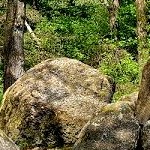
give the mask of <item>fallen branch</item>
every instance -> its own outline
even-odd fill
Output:
[[[41,44],[39,40],[34,33],[30,26],[25,19],[25,25],[27,28],[27,29],[31,35],[33,39],[37,44],[40,48],[41,46]]]

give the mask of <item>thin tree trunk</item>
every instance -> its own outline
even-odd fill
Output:
[[[33,8],[36,9],[37,5],[37,0],[33,0]]]
[[[110,27],[112,38],[118,39],[117,38],[117,18],[119,6],[119,0],[112,0],[112,1],[108,6],[109,15],[110,21]]]
[[[142,77],[139,91],[138,98],[136,104],[136,109],[135,113],[137,118],[138,119],[140,124],[145,124],[149,119],[150,121],[150,110],[149,112],[150,108],[150,60],[148,60],[148,61],[144,67],[143,66]]]
[[[5,33],[4,52],[4,92],[9,87],[19,78],[23,75],[24,71],[24,60],[23,41],[24,24],[25,14],[25,6],[24,1],[12,0],[8,0],[7,7],[7,11],[5,29]]]
[[[147,23],[146,14],[146,1],[144,0],[136,0],[136,6],[137,22],[137,28],[138,44],[138,61],[140,69],[140,75],[141,73],[144,65],[147,61],[149,56],[149,53],[147,45],[148,45],[147,38],[147,34],[146,27]]]

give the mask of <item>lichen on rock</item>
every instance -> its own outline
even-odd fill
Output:
[[[107,104],[109,105],[103,107],[98,115],[90,121],[90,123],[84,130],[81,137],[78,139],[74,146],[74,150],[132,150],[136,149],[139,132],[139,126],[138,122],[134,116],[134,113],[128,102],[119,102],[112,104]]]
[[[19,150],[19,148],[11,139],[7,137],[5,133],[1,130],[0,131],[0,150]]]
[[[150,148],[150,120],[148,121],[147,121],[143,127],[141,137],[141,141],[140,141],[142,145],[143,149],[144,150],[149,150]]]

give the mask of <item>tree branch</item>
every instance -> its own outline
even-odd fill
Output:
[[[41,44],[39,40],[35,34],[34,33],[32,29],[29,24],[28,24],[26,20],[25,21],[25,25],[27,28],[27,29],[31,35],[33,39],[37,44],[40,48],[41,46]]]

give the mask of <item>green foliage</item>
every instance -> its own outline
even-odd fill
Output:
[[[139,68],[138,64],[128,52],[122,49],[119,49],[114,42],[109,40],[105,40],[101,48],[102,58],[103,58],[100,62],[99,68],[101,72],[110,76],[115,80],[116,85],[116,89],[115,93],[113,97],[113,101],[117,101],[118,100],[124,95],[129,94],[136,91],[138,86]]]
[[[71,3],[67,1],[60,1],[59,3],[53,0],[48,2],[43,1],[39,1],[40,7],[37,8],[44,13],[45,18],[44,16],[41,20],[41,22],[39,22],[34,26],[35,30],[34,30],[39,39],[41,39],[42,47],[41,51],[46,52],[48,57],[49,54],[56,56],[64,56],[77,59],[90,64],[94,64],[93,62],[94,58],[99,50],[97,48],[99,44],[99,40],[108,33],[109,29],[108,22],[108,14],[106,9],[104,6],[97,4],[98,5],[89,3],[76,5]],[[25,45],[26,53],[31,55],[26,56],[29,57],[36,52],[37,49],[34,42],[26,35],[25,41]],[[34,64],[34,62],[38,62],[37,57],[33,59],[32,57],[27,59],[27,64]],[[45,8],[50,11],[45,11],[43,8]]]
[[[4,24],[5,17],[4,13],[5,15],[4,1],[2,0],[0,0],[0,46],[2,46],[3,45],[4,35],[3,36]]]
[[[25,43],[24,47],[25,51],[25,69],[27,70],[39,63],[43,60],[45,60],[49,58],[53,58],[54,57],[52,53],[51,52],[47,52],[46,50],[39,47],[38,46],[36,43],[37,42],[34,42],[32,38],[31,38],[29,33],[26,33],[25,36]]]
[[[113,96],[113,101],[115,102],[119,100],[122,96],[130,94],[134,92],[137,92],[138,91],[138,87],[139,85],[135,83],[134,85],[132,82],[126,82],[128,83],[124,83],[118,84],[116,86],[116,91]]]
[[[129,1],[123,1],[121,2],[121,6],[119,10],[118,19],[118,34],[119,46],[124,49],[126,49],[130,54],[131,52],[132,56],[136,57],[137,53],[137,45],[136,28],[136,13],[135,2],[131,0],[127,0]]]
[[[136,83],[138,82],[138,74],[139,70],[138,67],[138,63],[134,61],[132,56],[124,50],[120,49],[119,49],[113,44],[108,41],[106,45],[106,42],[103,47],[104,49],[105,55],[103,59],[100,64],[100,67],[101,71],[110,76],[114,79],[116,83],[125,83],[129,82]]]

